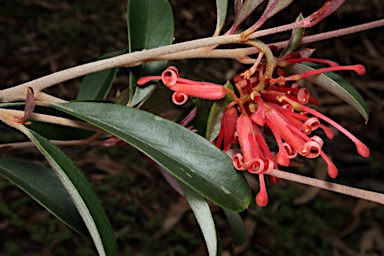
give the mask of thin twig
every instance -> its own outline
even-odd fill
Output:
[[[382,194],[365,190],[350,187],[313,178],[303,176],[291,173],[278,170],[274,170],[267,172],[267,174],[275,176],[279,178],[296,182],[316,187],[343,194],[363,199],[382,204],[384,205],[384,194]]]

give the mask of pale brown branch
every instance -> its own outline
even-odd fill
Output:
[[[0,150],[4,148],[10,148],[7,150],[13,150],[20,149],[31,148],[35,147],[35,144],[34,143],[30,141],[25,141],[27,142],[20,142],[12,143],[0,144]],[[78,146],[85,145],[86,145],[90,142],[87,140],[50,140],[51,143],[56,145],[59,146],[72,146],[76,145]]]
[[[49,123],[78,128],[93,131],[97,131],[97,132],[101,131],[101,130],[90,124],[65,118],[48,115],[44,114],[33,113],[29,116],[28,120],[34,120]],[[15,122],[24,116],[24,111],[15,110],[7,109],[0,109],[0,117],[2,121],[7,120],[9,120]]]
[[[275,176],[279,178],[296,182],[316,187],[343,194],[348,195],[355,197],[382,204],[384,205],[384,194],[382,194],[361,189],[354,188],[338,184],[312,178],[299,175],[291,173],[278,170],[274,170],[267,172],[267,174]]]
[[[241,41],[239,35],[225,35],[221,36],[200,39],[157,48],[124,54],[116,57],[100,60],[66,69],[28,82],[17,86],[0,91],[0,102],[8,102],[20,100],[24,100],[24,96],[27,92],[27,88],[30,87],[37,93],[53,85],[76,78],[92,73],[111,68],[126,66],[131,66],[138,65],[144,61],[152,59],[159,56],[188,50],[202,48],[208,46],[220,44],[233,44]]]

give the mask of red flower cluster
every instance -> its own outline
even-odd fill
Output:
[[[342,66],[330,61],[311,58],[302,58],[299,53],[292,53],[278,60],[273,72],[274,78],[265,76],[266,63],[258,63],[244,73],[235,76],[233,80],[237,89],[236,93],[225,87],[217,84],[187,80],[179,77],[176,67],[168,67],[163,73],[161,77],[155,76],[141,78],[136,84],[143,85],[152,80],[160,80],[170,89],[174,91],[173,100],[176,104],[184,104],[189,96],[212,100],[222,99],[229,93],[233,98],[233,102],[228,105],[224,111],[222,119],[220,132],[214,143],[225,152],[229,150],[233,144],[239,144],[242,152],[235,154],[232,158],[234,167],[238,170],[246,170],[251,173],[259,175],[260,190],[256,197],[256,203],[260,206],[267,206],[268,200],[264,178],[265,173],[280,166],[289,166],[292,160],[298,155],[308,158],[315,158],[321,155],[328,165],[328,173],[330,177],[335,178],[338,172],[336,167],[322,149],[324,141],[318,136],[311,133],[317,129],[322,129],[328,139],[333,139],[333,132],[326,126],[320,122],[322,121],[331,125],[347,136],[355,143],[358,153],[364,157],[368,157],[370,153],[368,148],[359,140],[340,125],[317,111],[307,106],[308,103],[318,105],[317,101],[310,94],[309,90],[295,81],[324,72],[343,70],[352,70],[361,75],[365,73],[363,65]],[[282,67],[304,61],[326,63],[329,67],[299,74],[286,75]],[[273,135],[277,143],[278,149],[276,153],[270,150],[263,135],[269,133]],[[273,176],[269,176],[269,183],[274,184],[280,180]]]

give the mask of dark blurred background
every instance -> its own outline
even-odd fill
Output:
[[[384,255],[383,234],[384,209],[381,205],[289,182],[283,181],[277,185],[268,187],[270,202],[266,208],[259,208],[253,203],[248,210],[242,213],[248,232],[246,244],[233,248],[230,229],[220,208],[211,206],[222,241],[223,255]],[[127,48],[126,1],[118,0],[93,1],[53,0],[0,0],[0,90],[69,67],[93,61],[105,53]],[[84,172],[96,191],[112,223],[118,242],[121,255],[207,255],[202,236],[187,203],[162,179],[155,166],[134,149],[126,146],[113,148],[95,147],[67,147],[63,149]],[[384,93],[384,27],[371,30],[303,46],[317,49],[313,56],[332,60],[344,65],[361,63],[367,68],[367,74],[361,78],[350,72],[340,72],[342,76],[352,83],[365,99],[370,111],[370,121],[365,125],[363,118],[351,107],[322,89],[312,86],[311,90],[321,104],[319,110],[333,118],[353,133],[371,148],[371,157],[366,160],[357,154],[354,145],[342,135],[337,135],[333,141],[326,141],[326,150],[338,167],[340,174],[334,182],[384,193],[383,156],[384,105],[382,101]],[[13,185],[1,178],[0,183],[0,255],[96,255],[91,242],[73,232]],[[210,36],[215,27],[215,1],[197,0],[171,0],[175,18],[175,43]],[[347,0],[337,12],[305,33],[309,35],[384,18],[384,0]],[[231,60],[202,60],[198,59],[170,62],[180,69],[182,76],[193,79],[219,82],[223,83],[248,67]],[[292,22],[300,12],[307,16],[321,6],[322,1],[301,0],[295,2],[262,27],[266,28]],[[74,99],[82,79],[75,79],[53,87],[49,91],[65,99]],[[292,170],[301,174],[326,179],[326,170],[320,161],[304,162],[305,167]],[[44,164],[43,158],[33,148],[6,152],[1,156],[25,159]],[[128,69],[120,69],[111,94],[128,85]],[[290,32],[261,38],[266,44],[290,38]],[[262,8],[260,8],[243,24],[242,29],[246,29],[256,21]],[[255,177],[247,177],[255,194],[258,187]],[[229,1],[229,14],[233,13],[233,1]],[[2,135],[1,143],[14,139]],[[233,16],[229,16],[226,28],[230,26]]]

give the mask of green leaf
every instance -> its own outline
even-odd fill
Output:
[[[189,204],[194,214],[202,232],[207,246],[208,252],[210,256],[217,256],[217,247],[218,243],[215,225],[209,206],[207,202],[203,197],[187,187],[183,184],[181,182],[180,185]]]
[[[129,48],[129,52],[139,51],[149,49],[155,48],[172,44],[174,28],[172,8],[168,1],[164,0],[129,0],[127,6],[127,19]],[[167,61],[158,61],[154,62],[146,63],[138,67],[131,68],[130,73],[130,98],[128,104],[130,106],[135,106],[149,95],[154,90],[154,84],[141,88],[137,87],[136,83],[139,78],[143,76],[158,75],[162,72],[166,65]]]
[[[225,98],[214,102],[211,108],[208,119],[207,123],[206,134],[206,139],[211,142],[217,137],[220,131],[221,126],[221,122],[224,110],[233,99],[228,93]],[[233,90],[233,85],[228,82],[225,86]]]
[[[231,159],[206,139],[175,123],[141,110],[113,104],[81,102],[71,103],[52,103],[51,106],[73,115],[106,131],[130,144],[140,150],[151,158],[158,164],[182,182],[203,196],[222,207],[237,211],[242,211],[249,205],[251,198],[250,190],[244,176],[233,168]]]
[[[117,247],[115,237],[109,221],[95,193],[86,179],[79,169],[75,165],[62,151],[43,137],[31,130],[26,129],[25,135],[33,142],[44,156],[53,169],[70,196],[86,225],[95,245],[99,255],[117,255]]]
[[[235,17],[235,22],[234,22],[236,25],[237,26],[241,23],[257,8],[264,0],[246,0],[242,5],[242,6],[236,18]]]
[[[285,48],[280,55],[280,57],[284,56],[294,51],[298,48],[301,43],[302,38],[304,35],[305,28],[296,28],[292,30],[292,33],[287,46]],[[304,18],[301,13],[298,16],[295,21],[297,22],[303,20]]]
[[[86,138],[94,134],[94,133],[95,132],[82,129],[66,126],[58,125],[32,120],[30,125],[28,125],[28,129],[29,128],[40,134],[46,138],[50,140],[77,140]]]
[[[362,115],[367,123],[369,116],[368,108],[363,98],[359,92],[347,81],[343,78],[337,74],[333,72],[325,73],[308,77],[305,79],[325,89],[336,96],[348,103]],[[297,74],[305,72],[312,71],[316,69],[324,67],[323,65],[314,63],[305,62],[287,66],[285,69],[288,73]]]
[[[34,163],[21,160],[0,158],[0,175],[7,179],[21,189],[60,220],[79,233],[84,236],[89,237],[88,231],[80,215],[70,197],[61,182],[52,170],[46,167]]]
[[[228,4],[228,0],[216,0],[217,18],[216,28],[215,31],[214,35],[219,35],[221,30],[223,27],[226,19],[227,13]]]
[[[230,225],[233,234],[234,242],[234,246],[238,246],[244,243],[246,239],[246,229],[241,217],[238,213],[230,210],[224,209],[223,209],[226,216]]]
[[[173,92],[166,87],[162,85],[158,86],[157,86],[156,90],[151,94],[149,98],[140,108],[141,109],[147,111],[156,115],[160,115],[167,111],[170,111],[171,109],[175,109],[179,106],[177,106],[173,103],[171,99]]]
[[[267,5],[265,13],[263,13],[263,17],[265,14],[268,20],[270,18],[274,15],[289,5],[294,1],[292,0],[269,0],[268,5]],[[269,8],[273,5],[276,5],[271,9]]]
[[[110,69],[104,70],[86,75],[84,78],[77,96],[77,100],[96,100],[105,99],[109,92],[118,70],[118,68],[112,68]],[[126,52],[125,50],[123,51],[118,51],[106,54],[100,57],[99,60],[105,59],[117,56],[122,54]]]
[[[187,125],[194,127],[194,129],[196,129],[198,134],[204,137],[206,137],[206,131],[207,123],[212,105],[212,101],[204,99],[196,98],[192,101],[197,108],[197,113],[196,117]]]
[[[0,103],[0,108],[18,107],[23,107],[25,106],[25,102],[7,102],[5,103]]]

